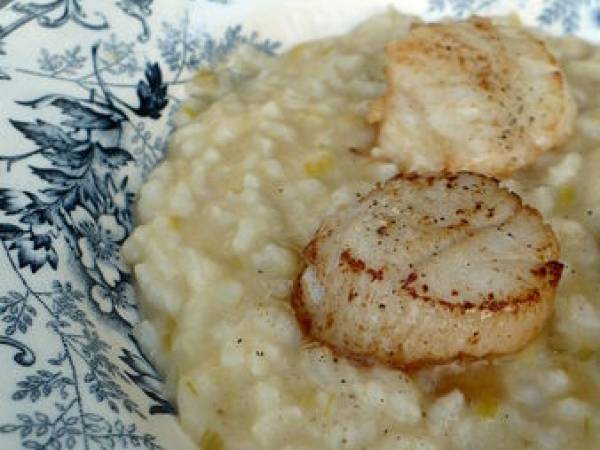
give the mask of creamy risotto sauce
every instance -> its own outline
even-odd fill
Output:
[[[396,166],[365,157],[374,136],[365,120],[370,100],[384,92],[384,44],[406,34],[411,19],[394,12],[370,19],[348,35],[302,45],[277,58],[268,58],[243,49],[216,71],[200,73],[189,87],[190,98],[181,108],[166,161],[155,170],[141,191],[138,206],[139,225],[124,247],[124,256],[134,269],[145,319],[137,332],[147,351],[164,372],[184,428],[202,449],[437,449],[597,448],[600,438],[600,267],[597,239],[600,235],[600,93],[600,49],[571,38],[550,39],[548,45],[564,67],[579,107],[576,132],[568,143],[504,183],[541,211],[558,236],[566,266],[557,297],[555,315],[543,335],[521,353],[488,362],[432,368],[410,374],[379,367],[361,368],[302,338],[289,303],[291,284],[299,269],[299,253],[325,216],[371,189],[374,183],[394,175]]]

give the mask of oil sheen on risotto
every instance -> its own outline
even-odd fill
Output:
[[[190,97],[180,110],[166,161],[151,174],[138,199],[138,227],[123,248],[124,256],[134,269],[145,319],[136,331],[146,350],[165,374],[169,391],[177,403],[181,424],[201,449],[593,449],[600,443],[600,154],[600,49],[573,38],[547,38],[547,44],[565,71],[579,108],[575,132],[566,144],[503,182],[541,212],[559,238],[564,272],[557,296],[555,313],[542,335],[522,352],[490,361],[430,368],[409,374],[382,367],[360,368],[320,346],[304,341],[290,305],[290,289],[300,267],[300,252],[325,217],[397,172],[395,165],[363,157],[373,143],[373,130],[365,121],[370,101],[384,93],[384,45],[405,35],[412,19],[392,11],[367,21],[346,35],[301,45],[274,59],[243,48],[214,71],[199,73],[188,89]]]

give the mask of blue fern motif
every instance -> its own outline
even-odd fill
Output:
[[[449,13],[457,17],[464,17],[470,14],[474,14],[483,10],[491,6],[499,0],[429,0],[429,10],[438,12]]]
[[[64,399],[68,398],[67,388],[74,385],[74,380],[66,375],[61,371],[54,372],[49,370],[37,370],[34,375],[29,375],[23,380],[17,383],[19,389],[12,394],[12,399],[16,401],[25,399],[29,399],[33,403],[39,400],[42,396],[47,397],[54,391],[58,390],[61,398]]]
[[[29,267],[35,273],[47,263],[56,270],[58,261],[51,234],[38,231],[39,227],[47,225],[70,231],[70,245],[78,251],[90,276],[113,287],[126,271],[118,261],[114,261],[118,243],[125,237],[127,223],[110,222],[116,203],[107,206],[108,185],[114,185],[113,172],[133,160],[131,154],[120,146],[123,124],[129,120],[125,112],[115,105],[122,106],[140,117],[158,118],[167,103],[167,86],[163,83],[159,65],[147,63],[145,78],[137,84],[138,106],[132,106],[110,93],[98,74],[98,82],[102,92],[101,98],[91,89],[89,99],[68,97],[63,95],[48,95],[20,104],[36,109],[51,107],[58,108],[65,118],[58,126],[39,119],[33,122],[11,120],[11,124],[37,147],[33,151],[1,158],[7,162],[7,171],[16,162],[38,155],[42,156],[50,163],[50,167],[29,166],[32,173],[46,182],[47,186],[35,193],[27,191],[19,192],[4,188],[0,189],[0,208],[9,216],[16,216],[21,225],[5,223],[0,225],[4,240],[10,243],[9,250],[16,250],[20,268]],[[98,46],[92,48],[92,58],[96,65]],[[98,251],[100,247],[109,249],[109,255]],[[127,214],[121,211],[116,217],[126,218]],[[78,211],[79,220],[73,217],[73,211]],[[121,184],[125,190],[127,181],[123,178]]]
[[[583,11],[593,3],[598,4],[599,2],[595,0],[545,0],[543,8],[537,18],[540,23],[549,26],[555,24],[559,24],[563,30],[568,33],[572,33],[579,29]]]
[[[543,4],[537,17],[537,21],[542,25],[547,26],[552,26],[556,24],[566,33],[573,33],[579,29],[584,13],[589,13],[590,6],[600,4],[599,0],[543,0]],[[464,17],[470,14],[475,14],[499,2],[496,0],[429,0],[429,10],[433,12],[448,13],[457,17]]]
[[[229,54],[233,49],[242,44],[250,45],[267,54],[273,55],[282,44],[267,38],[261,40],[256,32],[244,35],[241,25],[231,26],[227,28],[221,38],[217,39],[207,33],[191,38],[188,29],[189,25],[187,17],[180,23],[175,25],[163,21],[163,36],[158,39],[158,48],[169,70],[178,72],[177,80],[183,69],[194,70],[200,67],[211,65]]]
[[[28,303],[28,296],[24,296],[14,291],[9,291],[7,296],[0,296],[0,316],[5,325],[4,334],[7,336],[11,336],[18,332],[25,334],[33,322],[33,317],[37,315],[37,311],[33,306]]]
[[[13,401],[28,401],[35,403],[42,397],[55,398],[56,416],[39,411],[32,414],[17,414],[17,422],[0,425],[0,433],[20,433],[25,448],[89,448],[90,443],[96,443],[102,448],[114,448],[118,445],[158,450],[162,447],[155,442],[156,438],[148,433],[138,433],[135,424],[126,425],[119,419],[113,424],[93,413],[85,413],[82,408],[80,388],[77,383],[77,371],[84,369],[83,381],[99,403],[105,403],[112,412],[119,412],[120,406],[128,411],[144,417],[137,404],[131,400],[115,380],[129,381],[129,372],[124,372],[111,358],[110,347],[96,332],[94,323],[90,321],[82,308],[85,295],[67,283],[54,282],[53,289],[50,293],[38,293],[31,290],[26,282],[22,279],[28,295],[12,294],[11,299],[22,302],[29,296],[33,296],[48,316],[47,326],[55,332],[62,344],[62,350],[56,358],[49,358],[47,362],[53,369],[38,369],[17,383],[17,389],[12,395]]]
[[[112,358],[110,345],[103,340],[82,307],[87,295],[68,284],[54,283],[52,291],[43,294],[32,290],[17,268],[29,267],[34,274],[47,266],[56,271],[59,262],[55,244],[58,239],[65,239],[81,263],[91,295],[101,313],[130,326],[137,315],[127,271],[119,259],[118,247],[131,228],[128,186],[128,176],[119,174],[133,159],[131,154],[120,145],[124,125],[131,122],[129,114],[141,117],[159,118],[167,103],[167,86],[163,83],[160,66],[148,63],[143,77],[137,84],[137,104],[129,104],[112,93],[98,73],[98,46],[93,46],[91,57],[97,82],[84,99],[55,93],[19,103],[34,110],[53,108],[61,113],[60,122],[10,120],[11,125],[33,144],[34,149],[20,154],[0,157],[9,172],[14,164],[29,160],[46,162],[28,164],[29,170],[46,184],[31,191],[20,191],[8,188],[0,188],[0,208],[12,222],[0,223],[0,240],[5,252],[23,283],[24,293],[12,291],[0,297],[0,316],[4,328],[0,343],[16,348],[15,361],[25,367],[33,365],[35,357],[31,350],[12,335],[25,334],[40,316],[39,307],[44,310],[46,325],[59,339],[62,349],[58,355],[47,360],[48,368],[38,368],[18,382],[12,400],[36,402],[41,398],[57,397],[55,416],[39,411],[31,415],[18,414],[16,422],[0,426],[0,433],[18,432],[26,448],[88,448],[93,442],[102,448],[115,448],[119,445],[155,449],[160,448],[153,435],[136,432],[136,424],[102,422],[102,428],[92,413],[86,413],[81,402],[83,384],[99,404],[105,404],[114,414],[122,410],[145,417],[138,404],[129,397],[120,384],[140,381],[145,376],[137,372],[142,357],[117,360],[131,368],[125,372]],[[171,412],[159,391],[144,390],[157,404],[151,412]],[[40,67],[53,75],[69,73],[62,62],[52,67]],[[146,374],[156,374],[151,367]],[[71,55],[77,56],[80,52],[73,50]]]
[[[61,53],[51,53],[46,49],[42,49],[40,57],[38,59],[38,65],[42,71],[56,75],[61,73],[74,74],[83,67],[86,60],[85,56],[81,55],[81,45],[77,45],[70,49],[66,49]]]
[[[100,449],[133,448],[143,448],[149,450],[160,450],[163,448],[155,442],[156,438],[152,435],[138,433],[135,424],[125,425],[122,421],[118,419],[112,424],[104,418],[95,414],[86,414],[83,419],[84,428],[89,436],[91,441],[99,445]]]
[[[11,10],[19,15],[17,19],[5,25],[0,25],[0,56],[7,55],[3,49],[4,41],[8,36],[30,22],[36,21],[39,26],[46,28],[59,28],[70,22],[90,30],[103,30],[109,28],[109,24],[105,14],[98,10],[86,11],[81,0],[53,0],[45,3],[29,2],[15,2],[10,6]],[[138,36],[138,42],[146,42],[150,37],[150,30],[146,20],[151,13],[151,7],[153,0],[119,0],[114,3],[123,13],[137,20],[142,28]],[[68,50],[62,55],[43,53],[40,60],[40,68],[55,74],[63,70],[68,73],[80,67],[83,62],[77,51],[70,54]],[[9,74],[0,65],[0,80],[11,80]]]
[[[103,56],[99,56],[99,61],[103,63],[103,70],[113,75],[117,75],[125,73],[131,77],[141,69],[134,50],[135,43],[122,41],[117,39],[116,35],[112,33],[107,41],[102,42],[103,52]]]
[[[104,33],[104,37],[86,53],[84,44],[40,49],[27,68],[11,68],[14,73],[70,84],[74,88],[18,101],[24,116],[13,115],[6,124],[21,136],[22,150],[0,156],[0,168],[9,175],[27,170],[37,182],[19,189],[5,184],[0,187],[0,249],[16,277],[18,285],[0,293],[0,345],[20,368],[10,396],[19,412],[0,426],[0,434],[14,436],[25,449],[105,449],[138,448],[157,450],[162,448],[153,434],[144,431],[136,418],[146,419],[148,414],[172,414],[176,411],[162,393],[160,376],[143,356],[130,328],[138,319],[130,275],[119,256],[119,247],[132,229],[131,204],[133,197],[130,176],[134,165],[145,174],[164,156],[164,138],[155,135],[147,124],[171,113],[179,103],[168,87],[185,82],[184,74],[202,65],[212,64],[244,42],[272,55],[280,44],[242,31],[241,26],[231,26],[218,40],[207,34],[192,40],[185,17],[186,31],[176,36],[166,27],[161,38],[161,58],[166,60],[169,47],[179,54],[165,75],[158,62],[140,63],[138,47],[151,36],[146,20],[151,13],[152,0],[118,0],[110,4],[139,22],[141,29],[136,42],[122,41],[114,34]],[[0,26],[0,57],[6,37],[30,22],[51,30],[68,23],[92,30],[108,28],[110,15],[94,11],[94,6],[79,0],[47,0],[43,3],[21,2],[12,4],[13,22]],[[77,274],[77,283],[55,280],[48,289],[37,290],[32,283],[54,273],[62,268]],[[49,354],[32,345],[32,329],[46,333],[57,344]],[[105,333],[110,328],[123,335],[127,342],[115,347]],[[150,401],[140,403],[127,386],[137,386]],[[9,80],[9,74],[0,63],[0,80]],[[132,83],[113,83],[118,77],[133,79]]]
[[[75,404],[74,401],[66,405],[58,403],[55,406],[57,410],[57,415],[52,417],[43,412],[37,411],[32,414],[17,414],[18,423],[1,425],[0,433],[19,433],[25,448],[37,450],[67,448],[65,449],[88,448],[92,442],[101,450],[123,448],[141,448],[149,450],[160,450],[164,448],[156,442],[156,437],[148,433],[139,433],[135,424],[127,425],[117,418],[113,424],[106,419],[94,413],[87,413],[80,416],[69,414]]]
[[[134,423],[135,417],[176,412],[161,392],[160,377],[144,357],[129,331],[137,319],[130,275],[118,257],[118,248],[131,230],[131,166],[146,174],[164,155],[164,139],[152,132],[151,122],[168,115],[180,103],[169,87],[185,82],[191,71],[214,64],[242,43],[272,55],[281,44],[244,30],[240,25],[229,26],[222,35],[192,34],[187,16],[180,22],[164,23],[156,41],[162,65],[152,62],[146,65],[139,55],[140,47],[151,35],[147,20],[152,12],[152,0],[120,0],[98,3],[75,0],[14,1],[11,5],[12,22],[0,24],[0,81],[8,81],[13,73],[72,87],[68,95],[62,91],[19,102],[24,116],[15,116],[5,124],[21,135],[24,146],[19,154],[0,156],[1,169],[29,171],[36,183],[28,188],[0,187],[0,254],[6,258],[17,281],[0,293],[0,346],[18,367],[18,378],[7,392],[16,407],[26,407],[26,413],[16,413],[0,427],[0,434],[11,435],[26,449],[81,449],[162,448],[153,434],[142,431],[143,422]],[[68,24],[89,30],[106,30],[111,26],[108,8],[132,19],[137,40],[130,43],[104,31],[100,42],[87,53],[87,44],[66,43],[59,51],[49,47],[30,57],[33,64],[25,68],[6,68],[5,39],[29,23],[50,30]],[[576,31],[597,0],[545,0],[538,19],[542,24],[559,26],[568,31]],[[498,0],[429,0],[429,10],[461,17],[487,9]],[[38,291],[29,281],[50,277],[65,265],[78,275],[77,285],[60,280]],[[50,354],[44,354],[31,342],[32,329],[43,330],[57,343]],[[101,329],[106,326],[127,337],[126,347],[112,346]],[[141,405],[128,395],[128,386],[137,385],[152,402]],[[227,6],[231,0],[206,0]]]

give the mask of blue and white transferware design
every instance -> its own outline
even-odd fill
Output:
[[[164,157],[171,115],[183,99],[182,87],[198,68],[211,66],[243,42],[271,55],[297,41],[345,31],[350,25],[386,7],[391,1],[245,0],[36,0],[0,1],[0,242],[0,449],[179,449],[194,448],[176,426],[176,406],[164,395],[159,374],[143,354],[131,331],[139,319],[130,274],[119,255],[119,248],[134,226],[132,211],[136,191],[149,171]],[[400,10],[433,19],[451,16],[517,13],[526,24],[538,25],[554,33],[576,33],[590,39],[600,38],[600,1],[594,0],[438,0],[420,1],[392,1]]]

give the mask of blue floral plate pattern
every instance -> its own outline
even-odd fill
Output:
[[[183,0],[122,0],[99,2],[79,0],[11,1],[0,10],[0,400],[0,449],[184,449],[190,445],[176,427],[175,407],[163,394],[160,377],[142,353],[131,331],[138,320],[131,275],[119,257],[119,247],[133,228],[132,203],[143,178],[164,157],[171,116],[182,100],[182,86],[198,68],[212,65],[243,42],[269,54],[299,40],[346,29],[351,24],[386,6],[390,1],[365,1]],[[422,1],[392,1],[401,10],[431,18],[517,12],[523,21],[559,33],[577,33],[593,40],[600,37],[600,0],[501,1],[497,0],[436,0]]]

